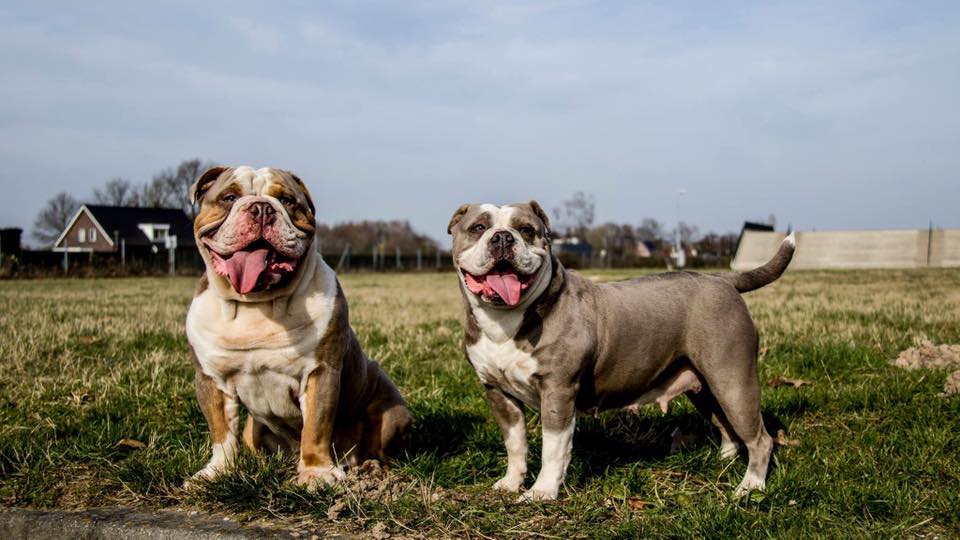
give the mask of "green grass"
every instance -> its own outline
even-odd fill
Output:
[[[191,279],[57,280],[0,283],[0,505],[72,508],[121,504],[154,508],[193,508],[288,524],[307,519],[313,529],[361,532],[380,524],[396,536],[537,537],[653,537],[960,536],[960,398],[939,398],[946,372],[904,371],[889,365],[898,352],[925,338],[937,343],[960,343],[960,272],[953,270],[851,272],[796,272],[746,298],[762,334],[761,380],[781,375],[809,380],[811,386],[764,388],[762,409],[772,435],[780,428],[799,445],[777,448],[766,492],[738,502],[729,496],[745,471],[746,461],[720,462],[712,432],[686,400],[678,400],[664,417],[653,406],[638,415],[612,412],[578,421],[573,461],[559,502],[518,504],[487,489],[505,468],[505,450],[474,373],[462,355],[459,294],[452,274],[342,276],[354,325],[367,353],[380,360],[406,396],[416,419],[411,450],[381,482],[351,481],[345,488],[309,493],[290,484],[295,464],[291,458],[244,456],[228,476],[188,493],[178,487],[209,458],[207,431],[192,390],[193,373],[182,325],[194,284]],[[671,434],[676,427],[697,439],[686,449],[670,454]],[[539,468],[538,418],[530,414],[532,472]],[[623,278],[637,272],[591,273],[597,279]],[[147,443],[141,450],[118,444],[123,438]]]

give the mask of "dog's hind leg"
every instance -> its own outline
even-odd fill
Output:
[[[748,326],[741,332],[729,332],[729,339],[718,341],[697,359],[692,359],[704,377],[723,414],[735,434],[747,448],[749,457],[747,472],[734,493],[739,498],[752,490],[764,490],[773,443],[763,424],[760,408],[760,384],[757,370],[756,351],[757,338],[751,322],[747,319]]]
[[[720,406],[709,387],[703,387],[700,392],[687,391],[686,395],[697,410],[713,424],[719,431],[721,440],[720,449],[720,457],[724,460],[736,457],[740,443],[731,425],[724,415]]]
[[[255,453],[263,452],[269,454],[275,453],[288,446],[270,430],[268,426],[256,420],[248,413],[247,420],[243,433],[243,442],[248,449]]]

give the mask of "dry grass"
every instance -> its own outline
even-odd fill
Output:
[[[396,536],[533,537],[710,536],[862,536],[956,535],[960,524],[959,398],[939,398],[946,372],[903,371],[889,365],[899,351],[922,341],[960,344],[960,272],[952,270],[854,272],[796,272],[746,298],[763,336],[762,380],[784,376],[812,382],[797,389],[788,385],[764,389],[763,409],[772,433],[781,428],[791,445],[779,448],[766,493],[738,503],[728,497],[746,467],[744,460],[721,464],[707,425],[684,403],[664,417],[652,409],[639,416],[613,412],[579,422],[567,488],[558,503],[516,505],[486,489],[502,472],[504,452],[473,371],[461,355],[460,297],[453,274],[349,275],[342,278],[350,303],[353,323],[368,353],[379,359],[404,392],[416,416],[415,448],[375,485],[356,482],[339,491],[306,492],[290,485],[291,460],[246,456],[231,475],[191,495],[178,489],[183,479],[202,465],[209,451],[203,420],[192,394],[192,372],[182,326],[194,283],[189,278],[0,282],[0,495],[4,505],[75,508],[113,504],[195,507],[324,530],[387,531]],[[690,446],[671,455],[672,432],[679,426]],[[592,273],[597,280],[629,277],[634,272]],[[142,449],[116,444],[124,438],[147,443]],[[533,438],[531,470],[537,470],[538,442]]]

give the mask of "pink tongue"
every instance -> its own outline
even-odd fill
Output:
[[[228,259],[224,260],[229,279],[234,289],[239,293],[245,295],[254,290],[261,274],[266,270],[268,250],[264,248],[251,251],[237,251]]]
[[[486,284],[495,291],[506,304],[510,306],[514,306],[518,304],[521,296],[521,284],[515,273],[509,273],[499,274],[491,273],[486,276]]]

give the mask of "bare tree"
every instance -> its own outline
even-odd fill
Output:
[[[635,233],[638,240],[650,242],[660,242],[664,237],[664,227],[660,222],[652,218],[643,218],[639,226],[635,229]]]
[[[38,214],[34,222],[34,228],[33,235],[36,239],[45,244],[51,244],[58,238],[80,206],[79,202],[66,192],[60,192],[50,199]]]
[[[680,239],[681,243],[687,245],[694,243],[700,238],[699,228],[695,225],[691,225],[681,221],[678,226],[679,227]],[[673,236],[676,237],[677,229],[675,228],[673,232]]]
[[[137,188],[128,180],[119,177],[107,181],[103,187],[94,189],[94,201],[99,204],[118,206],[139,206],[139,196]]]
[[[213,163],[205,162],[195,158],[181,162],[178,166],[165,169],[155,174],[150,182],[143,186],[140,196],[141,202],[144,206],[175,208],[180,208],[192,218],[196,213],[196,209],[193,203],[189,198],[189,188],[202,172],[214,165]]]
[[[591,195],[580,191],[575,193],[569,200],[563,202],[562,208],[555,208],[554,213],[556,220],[567,233],[583,237],[593,224],[595,217],[595,198]]]
[[[160,207],[164,208],[179,207],[179,202],[176,195],[173,191],[173,171],[169,169],[154,175],[153,179],[149,182],[142,186],[139,196],[139,201],[142,206],[149,207]]]

